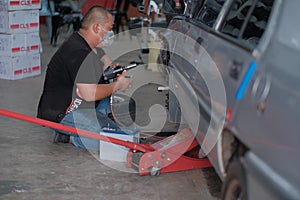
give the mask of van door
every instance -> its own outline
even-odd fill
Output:
[[[230,124],[234,117],[235,111],[237,108],[237,99],[236,95],[241,85],[247,88],[247,80],[244,79],[245,76],[253,75],[253,70],[256,65],[256,59],[253,53],[263,33],[269,13],[263,13],[269,9],[263,2],[262,0],[255,1],[239,0],[234,0],[230,1],[227,1],[224,6],[223,13],[217,20],[214,31],[211,31],[208,40],[209,46],[206,48],[208,53],[211,57],[218,69],[225,87],[226,95],[226,105],[224,105],[227,113],[226,118],[226,123]],[[218,99],[213,99],[213,101],[218,101]],[[221,167],[224,163],[219,163]],[[215,158],[219,158],[216,154]]]
[[[220,21],[222,21],[216,28],[217,30],[211,34],[208,42],[210,46],[206,49],[218,67],[223,79],[225,87],[227,99],[227,110],[234,110],[236,102],[236,92],[241,84],[244,76],[252,65],[256,58],[253,55],[253,51],[262,35],[263,31],[263,28],[259,26],[261,18],[254,15],[261,13],[262,0],[258,0],[256,4],[253,3],[256,1],[238,0],[233,0],[228,7],[227,14],[221,17]],[[230,118],[226,120],[230,120]]]
[[[257,157],[256,158],[271,169],[264,173],[264,177],[260,177],[263,185],[272,185],[271,180],[276,180],[279,186],[283,188],[290,188],[288,194],[293,195],[292,188],[298,188],[298,194],[299,196],[300,174],[297,172],[300,167],[299,155],[300,153],[299,147],[300,141],[299,126],[300,113],[299,109],[300,99],[299,90],[300,92],[299,46],[293,45],[300,41],[297,23],[290,23],[295,19],[299,19],[300,15],[296,7],[293,3],[284,2],[285,6],[280,11],[272,9],[272,16],[265,24],[273,24],[267,30],[264,39],[271,41],[267,44],[263,44],[266,48],[265,52],[261,52],[261,59],[256,62],[257,67],[256,72],[247,91],[243,94],[236,112],[236,118],[234,124],[238,136]],[[256,174],[260,169],[262,172],[264,167],[257,162],[253,164],[256,168]],[[280,191],[279,187],[272,190]],[[265,6],[272,8],[271,4]],[[297,198],[287,198],[291,200]],[[259,48],[262,49],[260,43]],[[267,180],[270,182],[262,182]]]

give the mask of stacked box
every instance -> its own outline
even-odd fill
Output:
[[[40,54],[33,54],[29,56],[28,57],[28,63],[27,68],[23,68],[23,78],[31,77],[33,76],[40,75],[41,73],[41,65]]]
[[[7,57],[1,56],[0,63],[0,79],[15,80],[30,77],[41,74],[41,67],[40,62],[41,64],[40,58],[40,54],[30,54],[28,55],[19,56],[13,57]]]
[[[0,34],[0,55],[3,56],[13,56],[11,57],[17,56],[21,56],[27,54],[35,54],[39,53],[40,43],[40,38],[38,32],[31,32],[33,33],[13,34]]]
[[[13,35],[9,34],[0,34],[0,55],[3,56],[18,56],[22,55],[22,53],[21,49],[25,48],[25,34],[17,34]]]
[[[39,0],[1,0],[0,3],[0,10],[8,11],[15,10],[31,10],[35,9],[37,10],[41,8],[41,1]]]
[[[39,34],[39,10],[41,7],[41,0],[1,0],[0,3],[0,79],[16,80],[41,74],[41,67],[40,52],[41,44]]]
[[[27,65],[27,59],[23,58],[19,56],[20,57],[1,57],[0,62],[0,78],[5,79],[14,80],[23,78],[23,76],[22,69],[24,65]]]
[[[25,10],[23,11],[0,11],[0,33],[10,33],[12,34],[17,33],[21,33],[38,32],[39,30],[39,11],[37,10]]]
[[[40,52],[41,44],[40,38],[39,36],[39,32],[33,32],[31,33],[27,33],[26,36],[25,43],[27,51],[25,52],[32,54],[36,54]]]

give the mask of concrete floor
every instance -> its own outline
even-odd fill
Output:
[[[205,200],[216,199],[210,195],[206,183],[202,170],[193,170],[181,172],[162,174],[158,177],[144,176],[140,176],[135,173],[124,172],[124,163],[105,164],[97,159],[95,155],[83,149],[76,148],[70,144],[52,144],[53,131],[45,127],[0,116],[0,199],[100,199],[108,200],[112,199],[125,200],[145,199],[164,200],[201,199]],[[0,80],[0,108],[6,109],[32,116],[36,115],[37,104],[40,96],[44,78],[46,65],[56,49],[49,45],[49,41],[46,35],[46,28],[41,24],[41,37],[43,45],[42,62],[42,75],[15,81]],[[152,82],[163,84],[165,80],[160,73],[142,68],[136,70],[134,79],[138,85],[145,84]],[[152,125],[143,128],[148,129],[154,129],[160,126],[155,124],[161,122],[162,113],[158,116],[154,115]],[[127,59],[119,58],[120,62],[138,59],[133,55]],[[119,39],[120,44],[126,48],[126,40]],[[154,99],[156,95],[148,94]],[[116,169],[119,165],[120,169]]]

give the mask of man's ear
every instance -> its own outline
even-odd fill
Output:
[[[100,24],[94,23],[92,26],[92,31],[93,29],[94,33],[98,34],[100,31],[100,27],[101,29]]]

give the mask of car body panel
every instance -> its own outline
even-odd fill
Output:
[[[204,153],[208,153],[209,159],[222,180],[226,175],[221,156],[221,145],[216,145],[212,148],[207,149],[204,140],[211,128],[216,131],[225,126],[249,149],[250,156],[245,156],[244,161],[248,167],[246,167],[249,193],[249,199],[256,199],[264,197],[265,199],[300,198],[300,175],[297,171],[300,167],[299,152],[300,136],[297,132],[300,127],[299,123],[300,113],[298,106],[300,102],[300,72],[299,68],[300,58],[300,28],[296,19],[300,19],[300,14],[298,10],[300,2],[295,0],[284,1],[280,0],[275,0],[272,7],[272,13],[269,7],[271,1],[260,2],[253,7],[251,1],[245,2],[249,9],[259,10],[264,9],[272,14],[263,20],[251,21],[255,18],[259,19],[258,12],[246,16],[243,20],[250,20],[248,25],[240,25],[240,32],[233,31],[225,33],[225,25],[231,21],[231,4],[236,2],[232,0],[228,0],[223,5],[216,16],[209,14],[206,21],[197,19],[197,17],[206,15],[201,10],[196,14],[184,14],[188,17],[174,18],[169,29],[169,37],[166,38],[170,51],[177,52],[170,57],[170,87],[180,102],[181,112],[188,124],[192,127],[198,127],[194,132]],[[221,76],[226,94],[216,113],[211,113],[212,107],[220,101],[219,96],[213,96],[211,90],[207,84]],[[231,116],[229,120],[219,108],[226,107],[226,115],[230,110]],[[181,36],[170,36],[174,26]],[[260,29],[256,30],[251,23],[255,23]],[[283,196],[278,195],[274,190],[279,191]],[[259,173],[267,173],[261,177]],[[260,191],[255,194],[250,191]],[[228,120],[222,124],[224,118]],[[266,189],[260,188],[267,185]],[[259,35],[260,40],[256,40]]]
[[[300,152],[299,146],[300,142],[300,133],[298,135],[300,114],[298,106],[300,102],[300,73],[299,66],[300,60],[299,53],[300,47],[294,44],[299,43],[300,39],[299,35],[294,34],[299,31],[299,27],[292,23],[291,18],[298,19],[300,15],[294,8],[296,1],[288,3],[284,3],[282,8],[281,13],[289,12],[291,14],[280,16],[276,30],[271,37],[271,41],[267,48],[263,53],[259,61],[256,76],[253,80],[252,87],[247,91],[236,112],[237,117],[234,123],[237,135],[248,145],[251,150],[271,168],[294,185],[300,185],[300,173],[295,173],[295,169],[300,169],[300,162],[299,158]],[[265,106],[264,110],[260,111],[259,106]],[[289,32],[284,31],[285,25]],[[293,26],[294,30],[290,30]]]

